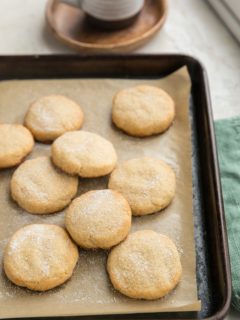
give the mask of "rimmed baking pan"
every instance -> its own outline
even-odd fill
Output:
[[[96,316],[96,319],[204,319],[223,319],[230,305],[231,291],[231,282],[227,241],[217,158],[210,98],[206,73],[201,64],[194,58],[182,55],[157,55],[91,56],[67,55],[59,56],[0,56],[0,80],[15,79],[56,79],[79,78],[137,78],[148,79],[159,78],[168,74],[185,65],[187,66],[191,77],[192,87],[190,101],[190,106],[192,137],[192,146],[193,180],[195,235],[197,258],[197,271],[198,293],[199,298],[202,302],[202,310],[198,313],[162,313]],[[80,319],[87,319],[94,318],[84,316]]]

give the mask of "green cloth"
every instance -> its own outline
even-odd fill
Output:
[[[232,298],[232,303],[233,307],[240,311],[240,117],[221,120],[215,122],[215,130],[217,141],[218,154],[220,167],[221,179],[223,194],[224,205],[227,228],[230,258],[231,262],[232,280],[232,287],[233,291]]]

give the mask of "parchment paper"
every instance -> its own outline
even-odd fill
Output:
[[[191,137],[188,112],[189,94],[191,83],[185,67],[165,78],[158,80],[99,79],[38,80],[4,81],[0,83],[0,122],[21,123],[30,103],[35,99],[47,94],[63,94],[79,102],[84,111],[85,119],[83,129],[98,133],[111,141],[117,150],[119,162],[136,157],[151,156],[165,160],[174,168],[177,178],[176,195],[171,205],[161,212],[142,217],[134,217],[131,230],[146,229],[151,229],[170,236],[175,242],[181,255],[181,260],[183,267],[183,277],[176,289],[167,296],[161,299],[153,301],[139,301],[125,297],[113,289],[109,281],[105,268],[107,255],[107,251],[86,251],[80,250],[80,259],[73,276],[69,281],[60,287],[44,293],[37,293],[15,286],[7,279],[2,269],[0,275],[0,317],[16,317],[74,315],[174,311],[193,311],[201,309],[197,295],[195,263],[195,250],[192,205],[191,141]],[[176,105],[176,118],[171,128],[163,134],[144,139],[131,137],[116,129],[111,123],[111,103],[114,93],[119,89],[137,84],[147,84],[159,86],[167,91],[174,98]],[[0,171],[0,255],[2,260],[3,250],[11,235],[22,226],[32,223],[55,223],[63,226],[64,212],[42,216],[28,214],[11,200],[9,190],[10,179],[14,169]],[[107,187],[108,177],[94,179],[80,179],[78,195],[93,189],[102,189]],[[35,157],[45,154],[50,154],[50,146],[37,143],[30,157]]]

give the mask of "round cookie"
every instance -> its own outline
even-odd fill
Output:
[[[119,91],[113,98],[112,115],[112,119],[115,125],[130,135],[142,137],[164,132],[173,122],[175,114],[175,109],[174,102],[170,96],[163,90],[156,87],[145,85],[140,85],[133,87],[124,89]]]
[[[73,201],[67,210],[65,218],[65,224],[68,231],[75,242],[82,247],[87,248],[98,248],[107,249],[121,242],[128,234],[131,226],[131,210],[129,204],[122,195],[117,192],[108,189],[104,190],[90,191],[73,200]]]
[[[25,157],[32,151],[34,145],[34,141],[31,133],[28,129],[23,126],[19,124],[0,124],[0,168],[6,168],[14,166],[20,163],[23,159]]]
[[[182,272],[182,268],[179,255],[176,247],[172,240],[166,236],[150,230],[142,230],[131,234],[120,244],[113,248],[109,255],[107,263],[107,269],[112,283],[115,289],[116,289],[125,295],[132,298],[152,300],[160,298],[166,295],[179,283]]]
[[[113,146],[109,141],[98,135],[87,131],[74,131],[63,134],[62,136],[55,140],[52,146],[52,157],[54,164],[69,174],[78,174],[79,176],[89,178],[103,176],[108,174],[115,168],[117,160],[116,152]]]
[[[65,230],[57,225],[39,224],[31,224],[19,229],[11,238],[4,252],[4,269],[7,276],[13,283],[19,286],[28,288],[37,291],[44,291],[60,285],[71,277],[79,256],[77,247],[72,241]]]
[[[10,185],[12,198],[19,204],[19,206],[31,213],[38,214],[43,214],[52,213],[60,210],[67,206],[75,195],[77,191],[78,183],[78,178],[70,176],[60,171],[59,169],[55,168],[49,157],[39,157],[37,158],[28,160],[21,164],[13,174]]]
[[[81,128],[83,121],[83,113],[79,105],[75,102],[64,96],[58,95],[51,95],[40,98],[31,104],[27,113],[25,117],[25,124],[32,133],[37,140],[44,142],[52,141],[64,133],[68,131],[76,130]]]
[[[175,174],[171,167],[161,160],[148,157],[131,159],[118,166],[112,173],[110,177],[108,187],[121,193],[127,200],[132,210],[132,214],[138,216],[150,214],[158,211],[168,206],[174,197],[176,184],[175,179]]]

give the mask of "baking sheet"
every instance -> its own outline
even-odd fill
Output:
[[[0,83],[0,122],[21,123],[30,103],[35,99],[44,95],[53,94],[63,94],[77,101],[82,106],[85,116],[83,129],[97,133],[110,140],[117,150],[119,162],[133,158],[145,156],[153,156],[164,160],[174,168],[177,179],[176,195],[171,205],[159,213],[147,216],[133,218],[132,231],[142,229],[151,229],[165,234],[171,237],[175,242],[181,255],[181,260],[183,267],[183,277],[176,289],[167,296],[161,299],[153,301],[139,301],[125,297],[113,289],[108,279],[105,268],[107,255],[106,251],[86,251],[80,250],[80,259],[73,277],[65,284],[60,287],[44,293],[35,293],[11,284],[5,276],[2,270],[0,276],[0,317],[15,317],[104,314],[173,311],[200,311],[201,304],[197,296],[194,235],[192,205],[191,137],[189,121],[189,93],[191,84],[187,69],[184,67],[165,78],[157,80],[123,79],[85,79],[4,81]],[[111,125],[111,101],[114,94],[118,89],[136,85],[137,84],[147,84],[159,86],[167,91],[173,98],[176,104],[176,118],[172,127],[164,134],[142,139],[128,136]],[[12,201],[9,194],[9,182],[14,169],[0,171],[0,258],[2,258],[4,248],[11,235],[20,227],[30,223],[55,223],[63,226],[64,212],[43,216],[32,215],[27,213]],[[80,179],[78,195],[89,190],[107,188],[108,177],[94,179]],[[35,157],[45,154],[50,155],[50,146],[36,143],[33,153],[28,157]]]

